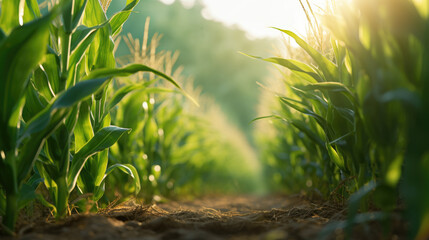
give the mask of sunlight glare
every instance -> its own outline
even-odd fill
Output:
[[[148,104],[146,101],[142,103],[142,105],[143,109],[147,111],[148,109]]]
[[[148,178],[150,182],[156,181],[155,180],[155,176],[154,175],[150,175]]]
[[[193,7],[196,1],[197,0],[180,0],[183,6],[187,9],[189,9]]]
[[[160,137],[164,135],[164,130],[160,128],[159,130],[158,128],[158,134]]]
[[[167,5],[170,5],[174,3],[176,1],[174,0],[160,0],[161,2]]]
[[[263,1],[257,0],[201,0],[204,7],[201,13],[205,19],[223,22],[226,26],[236,26],[247,32],[250,38],[275,37],[280,36],[279,32],[269,27],[277,27],[294,31],[301,35],[305,35],[307,31],[307,19],[301,5],[299,0],[267,0]],[[309,0],[316,14],[326,7],[326,0]],[[185,8],[190,8],[197,2],[194,0],[179,0]],[[172,4],[175,0],[159,0],[166,4]],[[302,3],[306,4],[305,0]]]

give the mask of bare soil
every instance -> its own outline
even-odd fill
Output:
[[[142,205],[131,201],[103,210],[96,214],[75,214],[59,222],[48,219],[35,221],[25,224],[20,224],[16,238],[32,240],[80,240],[123,239],[129,240],[198,239],[210,240],[221,239],[239,240],[244,239],[264,239],[268,240],[285,239],[318,239],[323,228],[329,223],[346,219],[346,208],[321,202],[312,202],[300,196],[273,196],[267,197],[245,196],[216,197],[204,198],[199,200],[172,202],[148,205]],[[355,227],[352,239],[405,239],[405,226],[398,220],[392,220],[393,224],[388,235],[383,235],[383,229],[380,224],[375,222]],[[344,239],[344,233],[340,228],[331,234],[328,239]],[[15,239],[0,235],[1,239]]]

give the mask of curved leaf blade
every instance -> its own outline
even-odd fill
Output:
[[[88,158],[97,153],[110,147],[117,142],[122,135],[131,130],[129,129],[112,126],[102,128],[102,129],[95,134],[93,138],[86,143],[75,155],[72,161],[70,170],[68,174],[68,178],[69,192],[73,190],[75,186],[80,173],[86,162]]]
[[[310,82],[319,82],[323,81],[322,79],[313,68],[302,62],[295,60],[291,59],[287,59],[276,57],[264,58],[247,54],[243,53],[242,52],[243,55],[268,62],[274,63],[287,68],[293,72],[299,74],[304,74],[304,79]]]
[[[114,164],[107,169],[104,177],[103,180],[115,169],[118,169],[127,174],[134,179],[135,188],[135,192],[136,196],[140,191],[141,189],[141,185],[139,175],[136,169],[133,165],[129,164]]]
[[[108,78],[99,78],[80,82],[71,88],[59,95],[55,101],[32,119],[30,120],[22,137],[23,138],[27,137],[42,130],[48,126],[51,121],[51,116],[55,115],[60,110],[66,110],[74,106],[81,101],[85,100],[98,90],[104,86],[108,82]]]
[[[90,79],[104,77],[125,77],[129,76],[138,72],[150,72],[163,78],[168,81],[181,91],[182,93],[196,105],[199,106],[199,105],[195,99],[193,98],[181,88],[179,84],[170,77],[163,73],[159,71],[145,65],[139,64],[131,64],[122,68],[117,68],[113,69],[109,68],[97,69],[91,72],[85,79]]]
[[[298,45],[302,48],[310,55],[320,68],[323,73],[328,81],[334,81],[338,79],[338,75],[337,66],[315,49],[312,47],[305,41],[297,35],[291,31],[278,28],[274,28],[288,35],[294,39]]]

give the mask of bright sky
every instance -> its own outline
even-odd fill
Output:
[[[237,25],[242,29],[248,32],[250,37],[280,36],[277,31],[268,27],[276,27],[295,31],[303,35],[306,33],[307,21],[304,13],[301,7],[299,0],[202,0],[205,7],[202,13],[205,18],[222,22],[228,25]],[[309,0],[316,12],[321,7],[325,6],[325,0]],[[196,0],[180,0],[185,7],[192,7]],[[176,0],[159,0],[167,4],[171,4]]]

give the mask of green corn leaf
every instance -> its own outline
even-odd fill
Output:
[[[287,121],[287,120],[277,115],[268,115],[270,116],[265,116],[254,118],[253,121],[252,119],[250,123],[260,120],[267,119],[269,119],[273,118],[282,120]]]
[[[145,84],[140,84],[136,85],[132,85],[126,86],[118,90],[115,94],[112,99],[113,100],[109,102],[105,112],[106,116],[109,112],[111,110],[127,95],[133,91],[142,90],[146,93],[181,93],[176,90],[169,89],[165,88],[161,88],[157,87],[147,88],[145,86],[141,86]]]
[[[93,193],[93,200],[98,201],[104,194],[105,183],[101,181],[104,177],[105,172],[107,168],[108,162],[108,158],[109,150],[105,149],[91,157],[87,160],[79,175],[77,182],[79,189],[86,193]]]
[[[44,151],[53,161],[57,174],[54,175],[50,174],[53,179],[58,183],[58,179],[65,175],[68,169],[70,160],[70,154],[68,149],[70,149],[70,138],[71,132],[69,132],[65,124],[62,123],[56,128],[54,133],[50,135],[46,142]]]
[[[126,96],[130,93],[134,91],[144,89],[147,87],[147,83],[142,83],[144,84],[133,84],[125,86],[116,91],[112,99],[108,104],[105,113],[106,116],[110,110],[114,107]]]
[[[57,211],[56,207],[54,207],[56,206],[50,203],[44,198],[42,194],[36,194],[36,198],[40,203],[46,207],[50,208],[54,216],[56,215]]]
[[[97,153],[110,147],[117,142],[120,137],[125,133],[131,130],[114,126],[113,126],[103,128],[95,134],[93,138],[88,142],[77,152],[73,158],[68,176],[69,192],[73,190],[75,186],[80,173],[86,162],[88,158]]]
[[[26,103],[23,110],[22,115],[23,119],[26,121],[30,120],[32,118],[40,112],[44,110],[44,109],[49,103],[44,99],[42,95],[40,95],[38,91],[34,88],[34,84],[30,83],[27,89],[26,96],[25,94],[26,99]]]
[[[73,33],[72,36],[70,50],[71,48],[71,52],[75,51],[77,47],[79,47],[84,41],[86,39],[95,32],[99,29],[105,26],[108,23],[106,23],[92,27],[88,27],[81,25],[78,27],[76,29]]]
[[[355,219],[357,215],[361,201],[364,198],[377,187],[377,183],[375,181],[371,181],[365,185],[352,195],[349,200],[348,205],[348,211],[347,222],[346,235],[351,236],[352,227],[355,222]]]
[[[72,29],[75,29],[78,25],[80,21],[82,18],[88,0],[74,0],[74,6],[72,16]]]
[[[29,76],[32,71],[41,61],[46,51],[46,46],[48,42],[49,30],[49,25],[54,14],[49,14],[44,17],[14,29],[0,44],[0,75],[3,79],[0,82],[0,132],[9,136],[8,141],[14,142],[16,134],[15,126],[17,126],[19,118],[14,118],[15,122],[10,122],[11,115],[15,112],[21,112],[21,109],[17,107],[26,90],[27,85],[29,81]]]
[[[23,22],[26,23],[35,19],[41,17],[41,15],[37,0],[26,0],[26,4],[24,4],[24,9]]]
[[[352,91],[346,86],[342,83],[336,82],[321,82],[319,83],[315,83],[300,87],[302,90],[309,91],[317,90],[324,91],[328,91],[334,93],[340,93],[347,97],[353,104],[356,108],[359,104]],[[336,97],[331,95],[331,99],[332,97],[336,98]],[[338,101],[332,103],[339,103],[339,101]],[[344,102],[340,103],[344,105]]]
[[[73,5],[74,0],[72,0],[66,5],[61,17],[62,17],[63,23],[64,32],[67,34],[68,34],[72,33],[73,29],[72,28],[72,23]]]
[[[18,160],[18,179],[24,179],[30,171],[38,154],[40,151],[45,139],[49,136],[70,113],[72,108],[81,101],[91,96],[96,91],[107,83],[107,78],[99,79],[89,80],[79,83],[58,96],[54,102],[48,106],[41,112],[29,121],[19,141],[21,148],[21,153]]]
[[[104,175],[108,165],[108,156],[109,152],[108,149],[107,149],[97,154],[94,158],[95,161],[91,163],[91,172],[95,178],[95,180],[93,184],[97,187],[99,187],[101,184],[104,177]]]
[[[77,65],[85,55],[85,51],[86,51],[93,41],[95,37],[98,30],[104,27],[107,23],[103,23],[105,24],[98,25],[94,27],[89,28],[81,26],[82,27],[77,28],[75,32],[73,33],[71,43],[71,54],[69,64],[72,65]]]
[[[322,107],[325,112],[328,108],[328,104],[325,99],[324,99],[320,96],[311,92],[305,91],[299,88],[291,86],[291,90],[297,94],[299,96],[304,99],[308,99],[313,101],[318,108],[319,111],[323,110],[321,109]]]
[[[271,115],[269,116],[265,116],[256,118],[252,120],[252,122],[258,120],[270,118],[274,118],[279,119],[291,124],[306,135],[315,143],[319,145],[320,147],[324,147],[324,141],[319,137],[317,133],[313,132],[308,126],[308,124],[303,121],[296,119],[286,119],[277,115]]]
[[[69,116],[67,117],[65,121],[65,125],[67,129],[68,132],[71,133],[73,132],[76,126],[79,114],[79,104],[78,104],[74,106],[70,112]]]
[[[317,83],[311,84],[301,87],[301,89],[306,90],[323,90],[335,92],[343,92],[352,97],[353,95],[352,91],[346,86],[342,83],[338,82],[319,82],[321,83]]]
[[[182,91],[183,94],[195,104],[198,106],[198,103],[187,93],[181,88],[179,84],[170,77],[163,73],[147,66],[140,64],[132,64],[122,68],[112,69],[107,68],[103,69],[97,69],[91,72],[85,79],[89,79],[103,77],[126,77],[138,72],[150,72],[163,78],[168,81],[172,84],[177,88]]]
[[[48,76],[46,72],[41,65],[34,71],[33,80],[34,84],[39,94],[43,96],[46,100],[50,101],[55,95],[50,84]]]
[[[324,146],[323,140],[318,136],[318,134],[313,131],[309,128],[307,123],[301,120],[292,119],[288,121],[295,127],[302,132],[308,137],[315,143],[322,147]]]
[[[5,33],[9,33],[12,29],[19,25],[19,14],[20,10],[19,5],[19,1],[13,0],[3,0],[2,3],[1,7],[0,22],[0,27]]]
[[[288,35],[294,39],[298,45],[302,48],[310,55],[320,68],[320,69],[323,73],[327,81],[338,81],[338,73],[337,66],[312,47],[305,41],[297,35],[291,31],[277,28],[274,28]]]
[[[108,24],[97,31],[94,40],[91,44],[88,53],[87,57],[88,61],[87,66],[90,70],[94,69],[103,68],[114,68],[116,64],[113,53],[114,44],[111,38],[111,29],[110,24]],[[88,0],[83,19],[83,24],[89,27],[93,27],[108,22],[107,16],[102,8],[101,3],[97,0]]]
[[[330,138],[333,134],[333,130],[329,125],[325,118],[324,118],[318,114],[306,107],[299,106],[291,102],[299,103],[300,105],[304,105],[303,104],[295,100],[285,97],[279,97],[280,101],[284,104],[306,115],[310,116],[316,120],[318,123]]]
[[[90,192],[94,193],[93,199],[97,200],[103,196],[104,190],[104,184],[102,184],[102,180],[104,177],[105,172],[107,168],[108,163],[108,159],[109,149],[106,149],[89,158],[85,164],[83,169],[79,176],[81,179],[78,180],[78,184],[80,182],[79,188],[84,189],[85,192]],[[100,128],[107,127],[109,126],[111,122],[110,115],[107,115],[107,117],[103,119],[100,125]]]
[[[74,131],[75,143],[75,152],[78,152],[94,135],[92,126],[90,118],[90,107],[87,102],[83,102],[80,107],[77,125],[76,126]]]
[[[76,27],[79,23],[83,15],[87,2],[87,0],[72,0],[65,8],[62,15],[64,31],[67,33],[71,33],[74,31]]]
[[[134,179],[135,189],[135,193],[136,195],[140,192],[141,188],[140,178],[136,169],[133,165],[129,164],[114,164],[107,169],[103,179],[104,182],[104,180],[113,170],[118,169],[127,174]]]
[[[39,174],[33,174],[26,183],[22,185],[21,190],[20,188],[18,208],[21,209],[27,205],[29,203],[37,198],[36,190],[39,185],[39,184],[43,182],[43,178],[41,178]]]
[[[125,8],[121,11],[117,13],[111,18],[110,23],[112,30],[112,36],[116,36],[117,35],[122,31],[122,27],[123,25],[127,20],[132,11],[137,4],[138,4],[139,0],[127,0],[127,2]]]
[[[344,158],[328,143],[326,143],[326,148],[330,157],[330,158],[341,170],[345,171],[345,165]]]
[[[74,86],[58,96],[54,102],[47,107],[41,112],[37,115],[31,120],[29,122],[23,135],[25,137],[42,130],[47,126],[50,121],[51,116],[57,114],[61,110],[65,110],[66,113],[70,107],[74,107],[78,103],[86,99],[92,95],[96,91],[103,87],[107,83],[108,79],[106,78],[101,78],[84,81],[79,83]]]
[[[389,91],[385,93],[381,96],[381,100],[383,103],[387,103],[395,101],[399,101],[400,102],[405,106],[417,111],[421,111],[422,109],[422,103],[417,94],[409,90],[405,89],[394,89],[396,90]]]
[[[49,82],[49,91],[54,95],[58,94],[60,91],[60,74],[61,76],[60,69],[60,57],[54,52],[49,52],[49,53],[45,55],[45,60],[43,64],[42,65],[43,71],[45,72]],[[36,87],[40,88],[39,87],[39,83],[36,83]]]
[[[107,21],[107,17],[101,6],[100,2],[97,0],[88,0],[87,3],[84,13],[82,21],[83,24],[90,27],[96,26],[102,23]]]
[[[289,69],[293,72],[298,74],[301,73],[303,78],[304,79],[310,82],[321,82],[322,80],[321,78],[314,69],[306,64],[296,60],[280,58],[279,57],[263,58],[243,53],[242,54],[244,55],[253,58],[262,60],[268,62],[274,63],[280,65]]]

